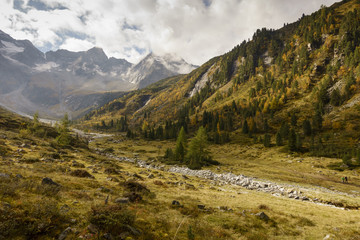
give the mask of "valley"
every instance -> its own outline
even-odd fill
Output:
[[[264,150],[261,145],[237,147],[238,154],[231,145],[226,145],[221,149],[212,144],[211,151],[215,158],[221,162],[219,166],[208,167],[203,170],[194,170],[166,165],[158,161],[168,147],[175,144],[171,141],[152,142],[141,140],[128,140],[123,134],[105,135],[85,134],[92,137],[88,147],[85,141],[78,139],[75,132],[72,147],[60,146],[53,137],[55,133],[49,127],[45,138],[36,136],[44,131],[39,130],[33,134],[24,131],[26,125],[31,126],[31,122],[1,109],[0,133],[1,139],[0,189],[1,193],[1,237],[25,236],[40,239],[56,238],[63,239],[83,238],[87,239],[102,238],[106,236],[119,236],[130,239],[187,239],[193,234],[195,238],[222,239],[321,239],[327,236],[336,239],[352,239],[359,235],[359,213],[358,170],[338,172],[313,165],[320,160],[312,157],[302,157]],[[240,185],[231,180],[241,174],[241,180],[249,180],[250,185]],[[349,176],[349,183],[342,183],[339,178],[343,175]],[[295,192],[302,197],[297,200],[289,195]],[[335,159],[322,159],[321,163],[331,163]],[[19,136],[18,124],[24,126]],[[257,162],[251,158],[263,159]],[[268,186],[255,187],[259,184]],[[99,224],[106,220],[106,225]],[[119,210],[122,215],[116,215]]]
[[[343,0],[328,7],[321,5],[320,9],[276,30],[264,28],[256,30],[251,39],[244,40],[229,51],[208,60],[200,66],[190,64],[174,54],[147,53],[146,44],[122,47],[128,52],[133,48],[133,54],[146,56],[136,64],[106,55],[102,48],[94,47],[84,51],[52,50],[43,53],[27,40],[16,40],[0,29],[0,239],[37,239],[176,240],[294,239],[353,240],[360,238],[360,0]],[[126,18],[120,31],[124,33],[132,32],[135,39],[142,38],[140,26],[128,24]],[[215,2],[197,2],[207,11]],[[160,39],[175,33],[168,28]],[[87,16],[80,16],[81,24],[87,23]],[[32,8],[32,1],[21,4]],[[88,47],[84,38],[78,41]],[[204,51],[209,50],[204,42]]]

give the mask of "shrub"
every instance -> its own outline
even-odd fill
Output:
[[[129,231],[129,226],[133,225],[135,221],[135,214],[126,207],[121,205],[100,205],[98,206],[93,206],[89,214],[89,219],[88,217],[89,222],[93,224],[102,232],[110,233],[115,236],[121,234],[122,232]]]

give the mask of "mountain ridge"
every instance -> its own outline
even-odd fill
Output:
[[[61,118],[65,112],[76,118],[95,108],[104,105],[106,101],[98,102],[98,98],[91,100],[90,96],[97,96],[103,92],[126,92],[140,87],[144,87],[163,78],[180,74],[175,67],[169,68],[178,62],[174,60],[168,64],[171,59],[164,60],[160,55],[155,58],[162,60],[143,66],[142,61],[134,65],[124,59],[109,58],[101,48],[95,47],[86,51],[74,52],[62,49],[41,53],[29,40],[16,40],[1,30],[0,35],[0,58],[1,62],[0,71],[0,82],[3,86],[0,92],[5,96],[0,97],[1,104],[13,110],[32,114],[38,111],[43,117],[56,118]],[[188,65],[187,71],[192,70],[195,66],[187,64],[183,59],[178,65]],[[109,96],[119,96],[119,94],[108,94],[102,99],[113,100]],[[81,102],[66,101],[71,98]],[[78,109],[78,106],[83,106],[83,109]],[[18,103],[15,99],[22,99]],[[147,58],[155,56],[150,54]],[[83,102],[82,97],[88,101]]]

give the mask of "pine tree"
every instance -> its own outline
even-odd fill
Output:
[[[304,135],[309,136],[310,136],[312,132],[311,125],[310,121],[307,119],[305,119],[303,123],[303,131]]]
[[[68,114],[66,113],[61,121],[60,125],[58,127],[58,136],[56,139],[57,143],[62,146],[68,146],[70,145],[72,140],[71,136],[69,132],[69,126],[70,122],[68,118]]]
[[[291,115],[291,126],[294,127],[297,125],[297,117],[295,113]]]
[[[186,147],[187,149],[186,142],[186,137],[184,127],[181,127],[181,129],[178,136],[176,143],[175,152],[175,160],[181,162],[183,162],[186,154]]]
[[[266,147],[270,147],[271,145],[271,135],[269,134],[265,134],[264,137],[264,146]]]
[[[313,121],[312,126],[313,124],[313,129],[316,130],[320,131],[322,128],[322,122],[323,120],[322,115],[320,111],[321,110],[317,110],[314,116],[313,117]]]
[[[278,146],[282,146],[283,144],[282,136],[281,136],[280,132],[277,132],[276,137],[276,145]]]
[[[246,119],[245,118],[242,129],[242,133],[247,134],[249,133],[249,127]]]
[[[194,169],[200,169],[202,166],[207,164],[212,161],[209,153],[207,149],[208,144],[206,130],[201,126],[197,132],[196,137],[192,138],[189,144],[188,151],[186,155],[187,164],[189,168]]]
[[[294,129],[291,129],[290,131],[288,145],[290,151],[296,151],[296,134]]]

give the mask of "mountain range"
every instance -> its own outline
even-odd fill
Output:
[[[187,63],[182,59],[172,55],[158,56],[151,53],[137,64],[133,64],[123,59],[109,58],[101,48],[95,47],[87,51],[73,52],[66,50],[49,51],[44,54],[40,51],[28,40],[17,40],[0,30],[0,83],[2,87],[0,91],[0,104],[15,111],[28,114],[32,114],[37,111],[44,117],[53,118],[60,118],[66,111],[73,119],[122,95],[128,91],[145,87],[150,84],[167,77],[187,73],[197,67]]]

